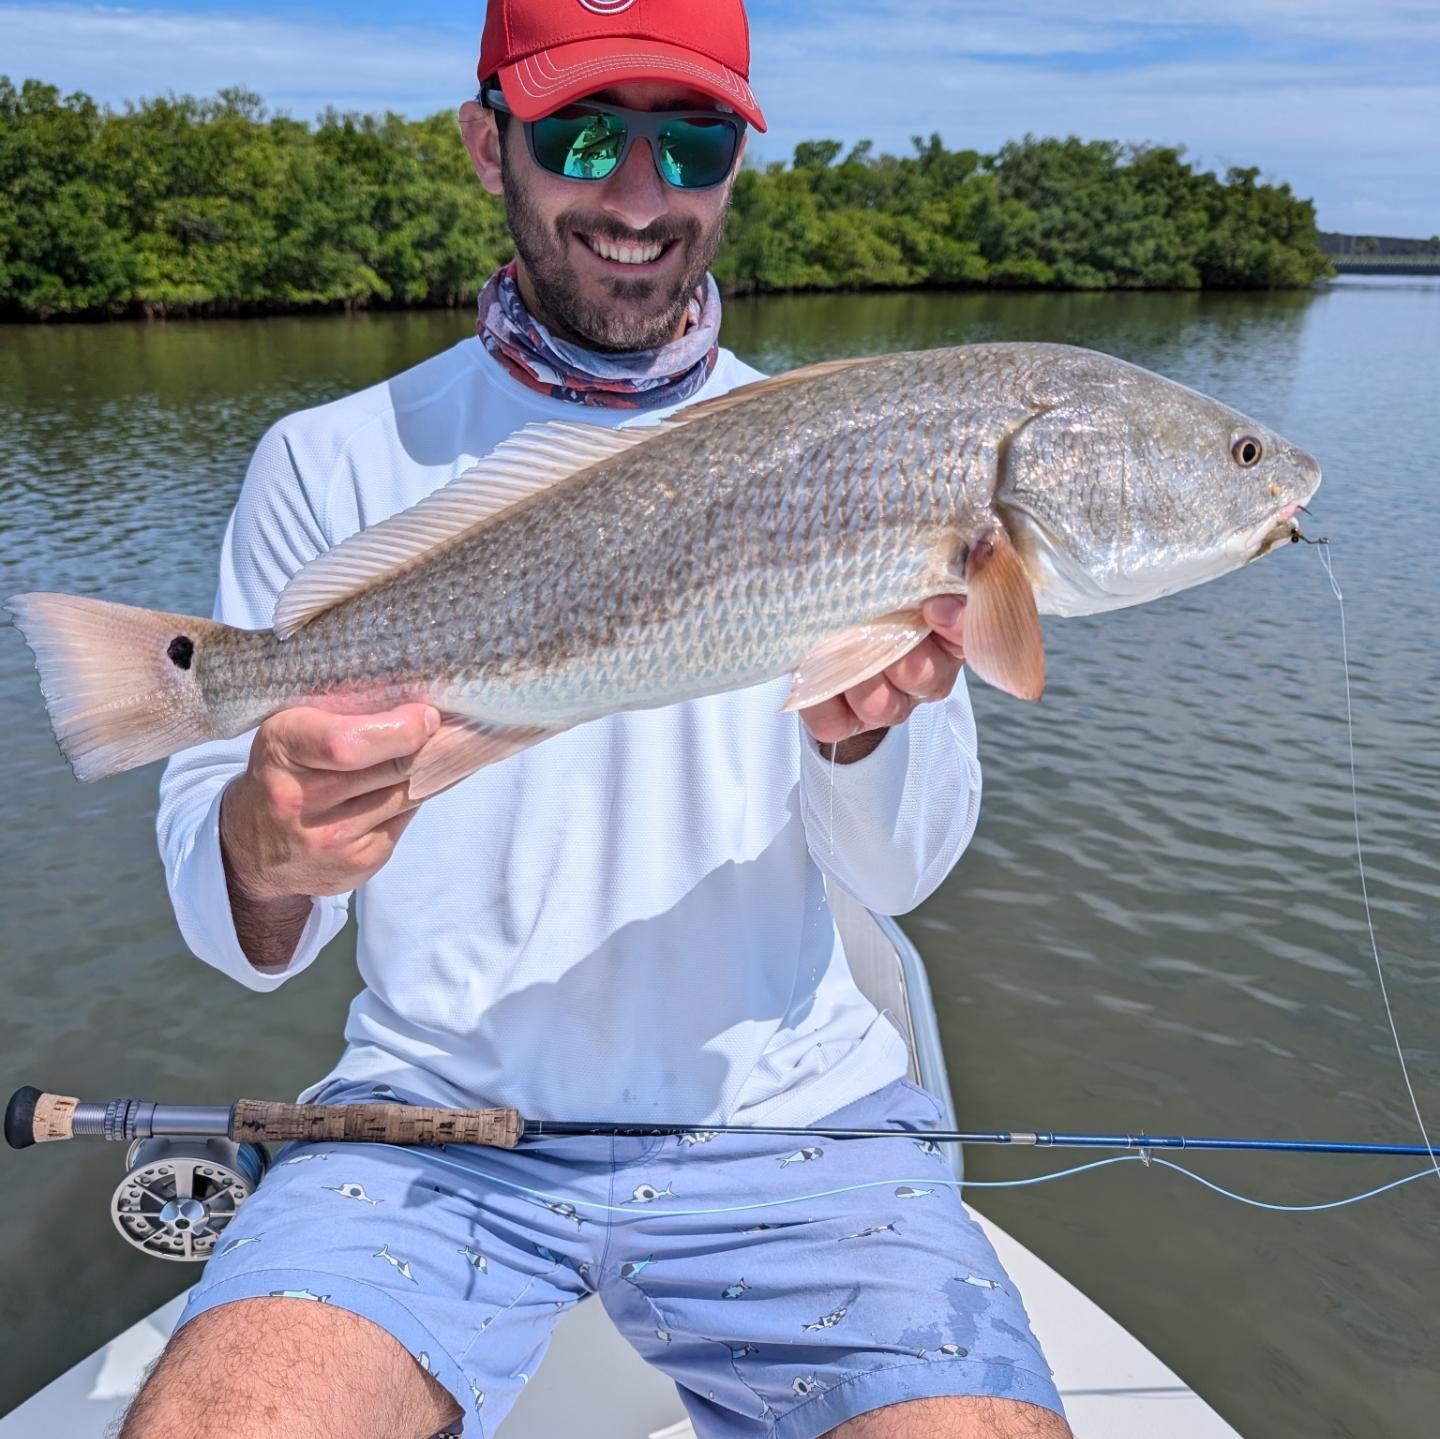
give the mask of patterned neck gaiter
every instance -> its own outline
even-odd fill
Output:
[[[707,380],[717,361],[721,303],[714,279],[708,274],[689,302],[688,325],[684,335],[656,349],[614,354],[594,352],[555,338],[530,315],[520,295],[515,276],[516,264],[513,260],[490,277],[478,299],[477,333],[488,351],[521,382],[538,391],[573,403],[625,409],[643,409],[675,404],[692,396]]]

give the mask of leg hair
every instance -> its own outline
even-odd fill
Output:
[[[118,1439],[205,1439],[219,1433],[230,1439],[291,1439],[299,1433],[310,1439],[426,1439],[447,1427],[460,1413],[452,1396],[390,1335],[374,1323],[344,1309],[310,1301],[256,1297],[219,1306],[192,1319],[171,1340],[127,1414]]]
[[[893,1404],[858,1415],[829,1432],[823,1439],[1074,1439],[1068,1424],[1053,1411],[1021,1401],[975,1396],[957,1396],[919,1399]]]

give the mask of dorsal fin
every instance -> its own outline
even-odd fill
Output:
[[[313,560],[294,575],[278,598],[272,626],[279,637],[289,635],[337,603],[418,562],[424,555],[456,539],[517,504],[653,437],[669,428],[664,424],[615,428],[567,422],[528,425],[503,442],[489,456],[413,506],[355,534]]]
[[[721,396],[688,407],[658,423],[617,428],[564,421],[528,425],[502,443],[489,456],[417,504],[350,537],[307,564],[293,576],[277,600],[272,625],[277,636],[287,636],[338,603],[418,562],[425,554],[456,539],[534,495],[553,488],[594,465],[667,432],[727,410],[761,394],[798,384],[866,362],[870,356],[822,362],[736,388]]]

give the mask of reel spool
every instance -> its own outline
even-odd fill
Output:
[[[210,1258],[241,1203],[252,1194],[268,1166],[268,1155],[261,1146],[218,1137],[183,1136],[136,1139],[127,1152],[127,1173],[111,1197],[111,1217],[123,1237],[146,1254],[167,1260],[202,1261]]]

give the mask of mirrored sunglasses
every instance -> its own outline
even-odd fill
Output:
[[[583,181],[603,181],[622,165],[636,139],[647,140],[659,176],[670,186],[689,190],[710,188],[726,180],[733,166],[746,123],[740,116],[716,111],[643,111],[589,101],[570,104],[549,115],[523,124],[531,156],[541,169],[564,178]],[[497,86],[481,90],[478,101],[492,110],[513,114]]]

